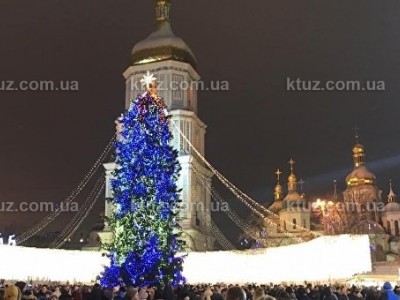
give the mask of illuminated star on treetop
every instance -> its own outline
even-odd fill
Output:
[[[143,78],[139,81],[143,84],[142,85],[146,87],[146,89],[149,89],[151,84],[155,82],[157,78],[154,77],[154,74],[150,74],[149,70],[148,72],[147,70],[147,74],[143,75]]]

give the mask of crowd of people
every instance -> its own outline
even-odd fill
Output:
[[[304,285],[244,285],[246,286],[220,284],[214,285],[186,285],[175,288],[169,288],[159,289],[152,287],[139,288],[133,287],[116,287],[112,289],[104,289],[98,283],[92,286],[82,285],[32,285],[22,282],[18,282],[13,285],[0,285],[0,300],[400,300],[400,287],[396,286],[393,288],[390,282],[386,282],[382,287],[355,287],[324,285],[314,285],[310,284]]]

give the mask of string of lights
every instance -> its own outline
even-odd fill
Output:
[[[74,228],[68,232],[66,236],[57,244],[54,245],[54,248],[57,249],[61,248],[75,233],[80,227],[89,214],[92,210],[94,206],[95,205],[102,194],[104,190],[105,184],[104,180],[100,187],[95,195],[93,195],[92,200],[94,201],[92,201],[82,217],[78,219],[78,221]]]
[[[88,216],[90,212],[93,208],[102,194],[104,190],[105,185],[104,181],[101,187],[98,191],[96,195],[94,197],[93,201],[89,207],[86,211],[86,212],[76,225],[74,229],[71,231],[70,232],[66,238],[60,242],[61,243],[53,247],[57,249],[63,246],[65,242],[69,240],[70,237],[74,235],[76,231],[80,228],[81,225]]]
[[[68,207],[67,205],[70,203],[79,195],[89,182],[100,166],[109,153],[112,148],[116,135],[114,134],[99,157],[79,184],[63,202],[62,200],[63,207]],[[51,223],[62,211],[60,208],[46,215],[43,219],[28,230],[21,234],[17,236],[16,241],[17,244],[21,244],[23,243],[41,231]]]
[[[270,247],[275,246],[270,239],[259,236],[257,232],[253,229],[251,225],[242,220],[234,210],[231,207],[228,211],[222,210],[238,227],[244,231],[247,235],[256,240],[262,241],[266,247]],[[202,182],[204,186],[211,195],[213,199],[220,203],[224,203],[224,200],[214,188],[209,189],[209,188],[205,183],[205,177],[197,168],[195,163],[193,169],[195,173]],[[250,207],[251,210],[256,214],[260,215],[264,220],[264,216],[257,211]],[[291,238],[298,238],[293,235],[287,232]],[[272,222],[271,226],[272,225],[276,226],[276,224]],[[299,240],[299,242],[303,242],[303,240]],[[267,222],[270,220],[266,220]]]
[[[68,224],[64,228],[60,234],[54,239],[52,243],[50,243],[49,248],[58,248],[58,244],[63,244],[71,236],[70,232],[74,231],[74,233],[78,229],[82,219],[91,211],[94,206],[95,202],[95,197],[100,189],[104,186],[105,181],[104,176],[100,175],[100,176],[92,190],[86,198],[84,202]]]
[[[175,123],[171,122],[175,128],[182,138],[212,172],[231,192],[241,200],[243,200],[243,203],[250,208],[252,207],[256,210],[260,212],[261,211],[266,214],[262,214],[263,218],[268,222],[268,220],[265,215],[269,215],[284,221],[288,224],[294,226],[296,225],[302,232],[310,234],[314,236],[322,236],[322,234],[308,229],[302,226],[297,225],[290,221],[282,218],[278,215],[269,210],[254,200],[249,196],[243,192],[232,183],[207,161],[203,155],[198,151]]]
[[[236,249],[234,245],[225,237],[216,225],[211,219],[209,223],[210,225],[211,233],[221,246],[226,250],[232,250]]]
[[[234,221],[236,225],[240,227],[245,233],[254,239],[259,240],[265,242],[267,247],[270,246],[276,246],[275,244],[271,244],[271,240],[258,235],[258,232],[254,230],[252,226],[244,221],[231,209],[227,210],[229,211],[224,211],[232,221]],[[237,197],[241,202],[248,207],[256,216],[260,218],[268,224],[272,226],[279,230],[279,232],[284,234],[292,239],[297,240],[297,242],[305,242],[301,237],[299,237],[295,234],[281,228],[274,222],[267,218],[261,213],[241,200],[239,195]],[[224,200],[218,193],[215,188],[211,188],[210,192],[213,198],[219,202],[223,204]],[[201,176],[203,184],[205,183],[205,176],[197,169],[194,163],[194,169],[197,175]],[[204,185],[206,188],[208,186]]]

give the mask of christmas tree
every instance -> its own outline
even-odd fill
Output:
[[[182,271],[183,257],[177,254],[184,248],[184,242],[180,240],[181,230],[178,223],[179,195],[176,184],[180,168],[177,158],[177,151],[172,148],[169,143],[172,137],[169,125],[169,119],[164,102],[157,94],[155,78],[147,72],[142,81],[148,90],[132,101],[130,107],[117,121],[117,128],[118,136],[115,147],[117,168],[112,183],[114,198],[111,200],[115,209],[113,215],[108,221],[114,235],[113,243],[104,245],[110,259],[110,265],[106,267],[101,276],[100,283],[104,286],[110,287],[123,284],[134,286],[157,286],[162,287],[170,285],[174,286],[183,282]]]

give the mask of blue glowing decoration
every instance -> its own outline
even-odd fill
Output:
[[[176,184],[180,168],[177,158],[177,152],[169,144],[172,137],[169,127],[169,118],[166,114],[166,108],[161,98],[154,96],[148,91],[132,101],[129,108],[118,120],[119,136],[115,144],[116,162],[118,166],[111,184],[113,189],[114,197],[111,201],[115,208],[114,214],[108,221],[114,233],[114,239],[112,243],[104,245],[104,249],[109,251],[110,266],[105,268],[100,279],[101,286],[110,287],[118,285],[149,286],[155,286],[164,287],[168,285],[174,286],[184,282],[182,271],[183,257],[178,256],[177,252],[182,251],[186,243],[180,240],[181,230],[178,224],[179,194]]]

